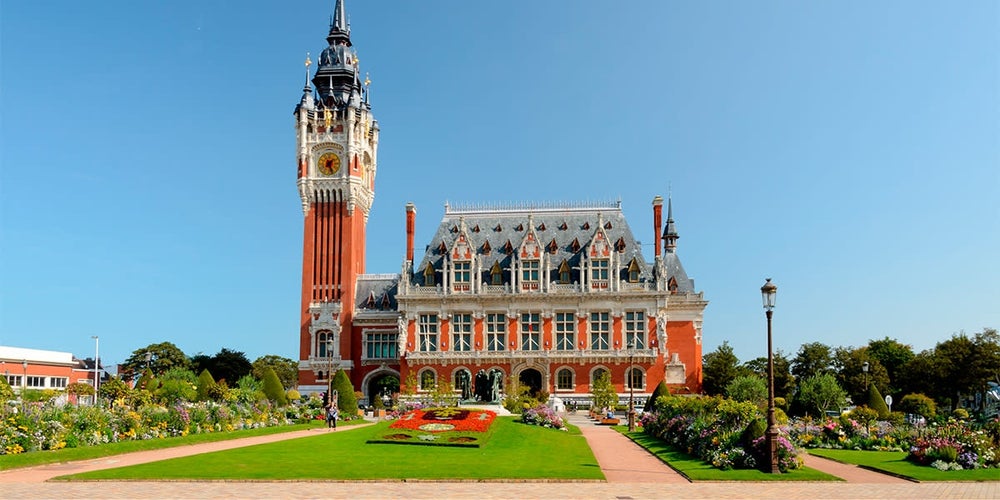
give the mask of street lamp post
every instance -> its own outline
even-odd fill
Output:
[[[21,404],[21,410],[23,415],[24,409],[25,398],[26,388],[26,375],[28,364],[27,360],[25,358],[22,362],[23,373],[22,380],[22,388],[20,396]]]
[[[629,366],[626,372],[627,376],[626,376],[629,386],[629,399],[628,422],[628,428],[629,432],[635,432],[635,419],[634,394],[634,370],[633,363],[634,355],[635,341],[634,339],[627,344],[629,351]]]
[[[775,406],[773,360],[772,337],[772,318],[777,288],[769,277],[761,288],[762,298],[767,320],[767,338],[768,360],[767,370],[768,374],[768,397],[767,428],[765,436],[770,462],[767,472],[774,473],[780,473],[777,448],[778,430],[775,418]]]
[[[865,361],[862,365],[862,370],[864,374],[864,389],[866,393],[868,390],[868,374],[870,366],[869,362]]]
[[[99,336],[91,336],[95,341],[94,384],[95,391],[94,400],[94,405],[97,406],[98,404],[100,380],[99,371]]]
[[[332,360],[332,354],[333,340],[326,340],[328,365],[327,376],[327,386],[328,384],[327,397],[328,403],[332,405],[335,404],[332,398],[333,394]]]

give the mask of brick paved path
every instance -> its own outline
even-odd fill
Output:
[[[863,483],[809,482],[775,483],[751,482],[707,482],[689,483],[657,460],[647,462],[650,457],[624,436],[608,428],[581,421],[580,426],[609,482],[416,482],[348,482],[326,481],[278,482],[233,481],[93,482],[43,482],[55,476],[120,466],[312,435],[327,430],[319,429],[122,455],[87,461],[0,472],[0,498],[14,499],[99,497],[103,499],[216,498],[405,498],[421,499],[460,498],[502,499],[509,498],[604,498],[609,499],[670,498],[711,499],[715,498],[862,499],[901,498],[1000,498],[1000,482],[962,483],[914,483],[907,481],[884,482],[881,473]],[[828,462],[840,467],[856,468],[816,457],[808,457],[808,465],[827,471]],[[856,472],[840,469],[834,474],[845,478]],[[343,427],[338,432],[348,431],[356,427]],[[623,467],[626,462],[632,462],[635,466]],[[850,480],[866,480],[861,475]],[[571,416],[574,423],[581,417]]]

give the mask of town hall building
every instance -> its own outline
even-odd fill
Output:
[[[319,54],[314,74],[295,109],[298,172],[297,183],[304,214],[303,258],[299,342],[299,389],[305,393],[326,391],[331,374],[342,368],[367,399],[407,386],[421,393],[445,386],[467,398],[488,397],[469,387],[486,376],[502,389],[517,385],[569,400],[588,400],[594,380],[607,372],[618,394],[633,391],[638,398],[648,395],[662,380],[678,393],[701,392],[702,320],[707,302],[687,275],[676,253],[678,236],[669,198],[664,222],[662,197],[652,199],[655,251],[650,262],[646,260],[619,203],[445,206],[443,217],[419,261],[414,253],[416,206],[406,203],[406,253],[398,273],[370,274],[365,267],[366,225],[374,199],[380,128],[372,113],[367,78],[362,79],[342,0],[337,0],[325,50]]]

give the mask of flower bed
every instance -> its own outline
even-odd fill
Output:
[[[413,409],[402,415],[387,428],[385,434],[368,441],[370,443],[392,443],[479,447],[485,442],[496,416],[493,411],[447,407]]]
[[[720,469],[744,469],[755,468],[764,462],[767,456],[766,444],[760,435],[752,435],[748,428],[755,424],[759,426],[763,416],[760,410],[751,403],[742,403],[726,399],[701,397],[687,398],[667,398],[657,411],[644,414],[641,420],[644,432],[665,441],[679,450],[701,459]],[[779,467],[783,472],[801,467],[801,459],[792,443],[783,436],[779,436],[778,447]]]
[[[541,404],[522,412],[522,420],[524,423],[563,430],[567,430],[563,419],[559,416],[550,408],[543,404]]]

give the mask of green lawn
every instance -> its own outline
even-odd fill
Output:
[[[494,424],[494,433],[489,443],[480,448],[409,446],[390,444],[366,444],[367,440],[384,432],[390,422],[383,422],[371,427],[343,432],[324,433],[314,436],[121,468],[98,471],[59,478],[73,480],[113,479],[146,480],[156,479],[211,480],[245,479],[260,480],[388,480],[425,479],[429,480],[530,479],[602,480],[604,476],[593,454],[577,428],[567,432],[522,424],[513,417],[498,417]]]
[[[620,426],[615,428],[657,457],[686,476],[693,481],[841,481],[841,479],[814,469],[806,468],[796,469],[788,473],[778,474],[765,473],[759,470],[735,469],[726,471],[716,468],[704,461],[677,450],[668,444],[641,431],[628,432],[626,427]]]
[[[891,452],[827,449],[809,449],[810,454],[852,464],[863,466],[919,481],[1000,481],[1000,469],[983,469],[952,471],[941,471],[932,467],[920,465],[906,460],[907,452]]]
[[[94,459],[126,453],[168,448],[187,445],[274,434],[303,430],[325,426],[324,422],[318,420],[310,423],[242,430],[238,431],[188,435],[188,436],[149,440],[125,441],[95,446],[23,453],[14,455],[0,455],[0,470],[4,470],[64,462]],[[365,422],[359,420],[340,424],[348,425]]]

